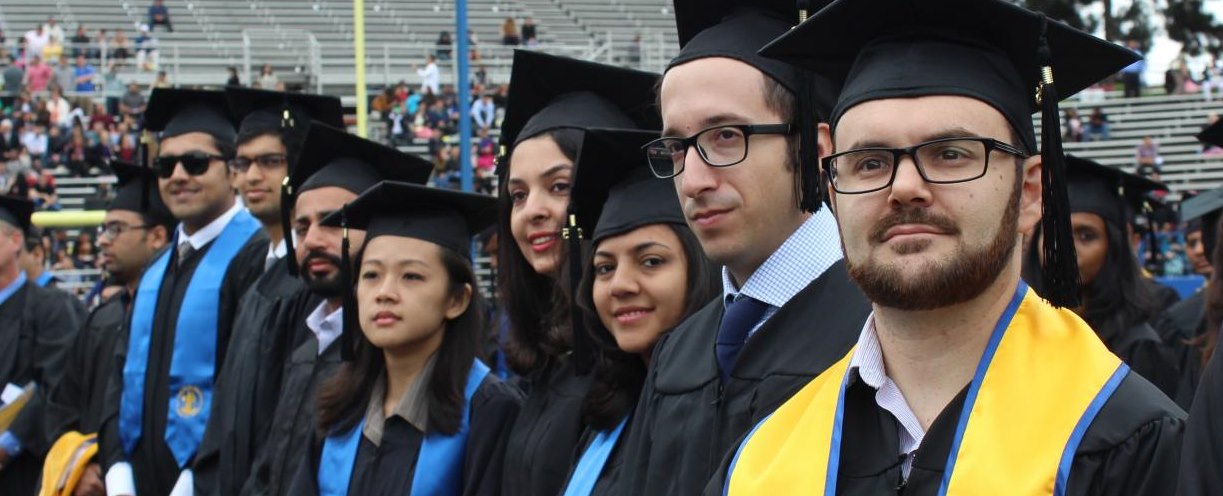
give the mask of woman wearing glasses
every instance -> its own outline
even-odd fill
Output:
[[[582,333],[574,331],[568,287],[561,283],[567,257],[580,257],[572,251],[577,239],[563,237],[570,197],[570,189],[583,128],[598,126],[628,128],[657,126],[657,117],[650,107],[656,75],[520,50],[515,53],[510,95],[502,130],[503,155],[499,164],[499,220],[498,281],[500,297],[510,325],[508,342],[504,344],[510,367],[520,376],[527,398],[509,439],[502,491],[506,496],[556,494],[562,489],[575,445],[583,429],[580,404],[587,391],[590,360]]]

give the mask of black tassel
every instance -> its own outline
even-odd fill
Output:
[[[298,265],[296,259],[292,225],[290,217],[290,212],[294,206],[295,200],[290,182],[290,177],[286,176],[282,182],[280,194],[280,218],[282,225],[283,238],[286,246],[286,255],[288,272],[293,278],[299,275]]]
[[[1079,303],[1080,280],[1070,218],[1065,173],[1065,160],[1061,140],[1060,117],[1058,109],[1059,96],[1054,83],[1052,68],[1052,57],[1045,32],[1048,20],[1042,15],[1038,54],[1042,67],[1041,81],[1037,96],[1041,108],[1042,128],[1042,197],[1043,203],[1042,224],[1044,261],[1041,272],[1044,296],[1054,307],[1076,307]]]
[[[340,340],[341,350],[341,360],[346,361],[353,361],[354,354],[355,333],[362,332],[359,327],[357,302],[355,292],[355,280],[351,266],[350,247],[347,218],[347,204],[341,208],[341,228],[343,233],[341,248],[341,259],[340,276],[345,285],[343,296],[343,330]]]
[[[147,131],[140,133],[139,144],[137,150],[137,165],[143,168],[150,168],[149,145],[149,137]],[[147,174],[142,174],[142,189],[140,203],[140,207],[143,212],[149,212],[151,208],[151,200],[150,195],[154,185],[150,183]]]
[[[797,96],[798,108],[794,110],[798,116],[798,121],[800,140],[800,148],[796,173],[799,189],[799,206],[802,211],[814,213],[819,211],[824,202],[824,193],[821,181],[818,148],[818,127],[820,116],[813,110],[815,106],[815,93],[814,82],[810,75],[804,74],[800,76],[800,90]]]
[[[581,245],[582,230],[577,226],[576,215],[571,211],[568,217],[568,223],[562,234],[569,246],[566,255],[568,266],[568,275],[567,279],[570,309],[570,320],[572,335],[572,359],[577,375],[587,375],[593,368],[594,354],[590,336],[586,332],[581,309],[577,303],[577,294],[583,269]]]

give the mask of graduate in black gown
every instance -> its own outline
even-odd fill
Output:
[[[231,116],[241,121],[237,133],[235,158],[230,164],[247,208],[258,219],[269,239],[265,271],[241,300],[224,366],[218,373],[212,413],[193,467],[196,495],[236,495],[248,477],[256,457],[266,441],[285,363],[289,354],[302,341],[292,336],[293,325],[280,320],[288,315],[286,303],[307,290],[296,274],[295,261],[287,255],[293,247],[291,236],[287,236],[281,190],[289,165],[298,155],[312,119],[333,126],[343,126],[341,102],[337,97],[299,94],[228,87],[226,91]]]
[[[116,192],[108,207],[97,238],[101,265],[107,276],[108,284],[121,286],[122,290],[104,300],[91,311],[72,345],[64,374],[58,385],[48,393],[45,418],[49,440],[53,443],[70,432],[96,436],[102,423],[109,379],[112,374],[116,346],[120,342],[134,293],[145,267],[168,242],[177,222],[160,198],[152,170],[128,163],[113,161],[109,165],[119,180]],[[105,495],[100,463],[93,459],[76,485],[86,494]],[[52,468],[49,462],[44,470],[57,476],[69,467]]]
[[[836,93],[823,78],[757,55],[757,49],[798,22],[799,12],[794,1],[777,0],[766,2],[675,2],[681,49],[664,74],[659,95],[666,139],[654,142],[649,149],[656,175],[672,178],[688,221],[710,260],[723,266],[721,295],[660,340],[634,416],[633,430],[624,441],[625,463],[621,478],[621,494],[698,494],[716,470],[719,460],[735,441],[799,388],[841,357],[852,345],[870,306],[850,281],[843,262],[835,221],[823,202],[818,180],[816,126]]]
[[[106,416],[99,438],[108,494],[165,495],[178,485],[186,489],[193,485],[189,468],[201,440],[211,406],[215,371],[222,365],[240,298],[263,271],[269,243],[257,220],[234,199],[227,161],[232,158],[235,134],[222,92],[155,88],[145,116],[145,128],[161,133],[154,166],[162,199],[179,222],[169,247],[146,268],[137,290],[124,339],[111,379]]]
[[[491,197],[397,182],[382,182],[324,222],[366,230],[365,242],[356,259],[356,282],[348,298],[344,341],[356,341],[353,357],[319,392],[319,429],[288,493],[297,495],[498,495],[508,430],[518,412],[521,393],[494,376],[478,356],[485,333],[483,304],[470,263],[472,235],[495,220],[497,203]]]
[[[24,236],[29,230],[33,203],[25,199],[3,196],[0,200],[0,262],[0,344],[0,387],[10,390],[19,390],[32,384],[39,389],[53,390],[61,380],[70,357],[70,348],[85,317],[85,310],[81,302],[64,292],[51,288],[40,287],[20,270],[18,258],[24,246]],[[0,494],[33,494],[43,459],[49,448],[43,419],[46,414],[45,393],[34,394],[13,423],[0,432]]]
[[[580,407],[589,385],[590,353],[574,335],[569,289],[561,278],[566,263],[580,271],[580,256],[569,257],[578,239],[562,239],[569,205],[569,191],[581,138],[581,130],[590,127],[657,129],[658,119],[652,104],[657,75],[523,50],[515,52],[508,100],[501,136],[503,155],[499,160],[498,293],[510,326],[506,357],[527,397],[511,436],[503,492],[508,496],[528,496],[557,493],[562,489],[578,438],[584,429]]]
[[[837,0],[762,51],[846,81],[828,125],[833,151],[822,160],[852,276],[872,302],[874,312],[863,327],[856,347],[753,429],[707,488],[706,494],[1069,494],[1167,495],[1174,491],[1184,412],[1107,349],[1092,328],[1071,311],[1080,297],[1057,102],[1138,59],[1125,49],[1003,0]],[[1039,224],[1043,236],[1039,294],[1021,280],[1022,247]],[[1043,138],[1038,149],[1031,113],[1041,111]]]
[[[282,206],[291,220],[289,225],[295,238],[295,257],[299,276],[309,290],[284,301],[276,324],[282,340],[275,343],[279,346],[291,345],[277,364],[284,369],[278,390],[260,415],[271,415],[265,448],[256,454],[250,473],[240,488],[242,494],[274,495],[287,494],[288,485],[304,457],[285,455],[303,453],[316,430],[317,394],[320,384],[329,379],[340,364],[340,346],[334,343],[342,331],[344,284],[340,276],[342,229],[319,224],[322,219],[383,179],[425,183],[433,165],[419,158],[318,123],[311,126],[298,159],[293,163],[288,183],[293,193]],[[353,250],[360,247],[363,231],[349,228]]]
[[[1223,450],[1223,363],[1222,354],[1217,347],[1204,370],[1191,408],[1185,431],[1185,441],[1181,452],[1178,494],[1186,496],[1202,496],[1223,494]]]
[[[660,338],[718,294],[719,271],[703,255],[699,242],[688,227],[671,182],[654,177],[640,148],[658,135],[647,131],[590,129],[585,132],[578,161],[579,170],[572,193],[577,225],[592,244],[583,264],[582,278],[576,297],[588,336],[596,351],[591,386],[583,402],[583,414],[587,427],[579,442],[578,452],[563,495],[616,494],[623,458],[619,442],[633,427],[632,412],[636,405],[655,343]]]
[[[1130,366],[1131,370],[1141,375],[1174,400],[1180,387],[1181,371],[1179,359],[1185,344],[1165,343],[1148,322],[1156,318],[1162,310],[1159,296],[1143,281],[1144,277],[1128,242],[1126,225],[1127,211],[1140,211],[1148,202],[1148,193],[1167,189],[1164,185],[1082,158],[1066,156],[1067,185],[1082,292],[1081,303],[1075,310],[1097,333],[1108,348]],[[1026,252],[1025,267],[1030,273],[1026,280],[1036,281],[1035,273],[1040,267],[1039,231]]]

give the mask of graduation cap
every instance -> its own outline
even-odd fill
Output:
[[[496,198],[489,196],[428,187],[418,184],[395,181],[383,181],[322,220],[323,225],[343,228],[342,255],[342,272],[345,283],[349,285],[345,294],[344,329],[341,340],[341,352],[347,361],[352,355],[355,333],[360,332],[357,316],[357,304],[350,269],[348,228],[365,229],[367,243],[378,236],[399,236],[427,241],[470,258],[470,242],[475,233],[496,222],[497,212]]]
[[[193,132],[202,132],[210,135],[222,142],[232,144],[237,139],[231,117],[228,112],[228,103],[224,92],[203,90],[163,88],[154,88],[150,96],[144,119],[144,125],[147,130],[160,132],[162,139]]]
[[[1212,124],[1195,136],[1197,139],[1202,142],[1219,147],[1223,147],[1223,119],[1221,119]]]
[[[1119,229],[1125,229],[1132,212],[1140,212],[1153,201],[1149,196],[1151,192],[1169,190],[1164,184],[1083,158],[1066,155],[1066,177],[1069,200],[1070,212],[1087,212],[1096,214]]]
[[[31,220],[31,216],[34,210],[34,203],[27,199],[6,195],[0,195],[0,221],[4,222],[18,229],[23,233],[29,232],[32,225]]]
[[[1199,194],[1183,201],[1180,206],[1181,221],[1191,225],[1197,224],[1196,229],[1192,227],[1186,227],[1186,231],[1200,230],[1202,234],[1202,242],[1207,254],[1212,254],[1215,248],[1217,232],[1219,218],[1223,212],[1223,188],[1216,188]]]
[[[797,171],[801,191],[799,208],[813,212],[819,209],[824,196],[818,170],[818,123],[828,115],[837,95],[837,84],[819,74],[776,59],[760,55],[758,51],[772,40],[785,33],[808,16],[828,4],[830,0],[776,0],[756,1],[734,0],[675,0],[675,13],[681,51],[669,64],[668,69],[696,60],[712,57],[730,58],[750,65],[794,94],[797,101],[796,117],[801,141],[800,166]]]
[[[661,121],[654,104],[655,99],[654,88],[658,80],[657,74],[525,50],[515,50],[507,105],[501,128],[501,157],[498,162],[499,175],[504,176],[510,150],[522,141],[556,129],[582,129],[594,127],[661,129]]]
[[[230,114],[239,120],[238,136],[253,136],[269,132],[280,132],[287,129],[299,129],[303,134],[312,120],[334,127],[343,128],[343,109],[340,99],[334,96],[255,89],[240,87],[228,87],[225,91]]]
[[[1042,158],[1044,258],[1041,274],[1048,301],[1057,306],[1074,306],[1079,298],[1078,273],[1064,185],[1065,169],[1057,101],[1080,91],[1139,59],[1136,53],[1002,0],[837,0],[767,46],[760,52],[844,81],[830,120],[833,128],[848,109],[866,101],[889,98],[909,98],[933,95],[955,95],[973,98],[993,106],[1007,119],[1020,141],[1019,146],[1034,155],[1038,148],[1030,114],[1039,111],[1042,116]]]
[[[114,160],[109,165],[114,172],[118,180],[114,196],[106,210],[125,210],[139,213],[154,221],[158,225],[164,225],[169,233],[177,221],[163,201],[157,188],[156,175],[151,169],[143,167],[124,161]]]
[[[308,129],[304,143],[289,173],[282,184],[281,214],[284,225],[290,225],[289,216],[297,195],[309,190],[325,187],[339,187],[359,195],[382,180],[391,180],[425,184],[433,169],[432,163],[418,156],[350,134],[340,129],[315,121]],[[296,260],[290,257],[288,266],[291,274],[297,274]],[[288,253],[294,252],[291,236],[285,236]]]

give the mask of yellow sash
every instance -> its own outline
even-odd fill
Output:
[[[45,459],[39,496],[71,496],[83,475],[85,468],[94,457],[98,450],[96,434],[82,434],[72,430],[60,437],[53,446]]]
[[[1021,282],[1013,299],[996,326],[968,390],[946,466],[939,494],[962,495],[994,494],[1000,487],[1015,495],[1063,494],[1073,456],[1088,426],[1128,372],[1128,368],[1102,344],[1092,329],[1072,312],[1052,308]],[[836,494],[845,385],[852,349],[847,356],[816,378],[753,429],[739,449],[731,465],[724,493],[732,495]]]

